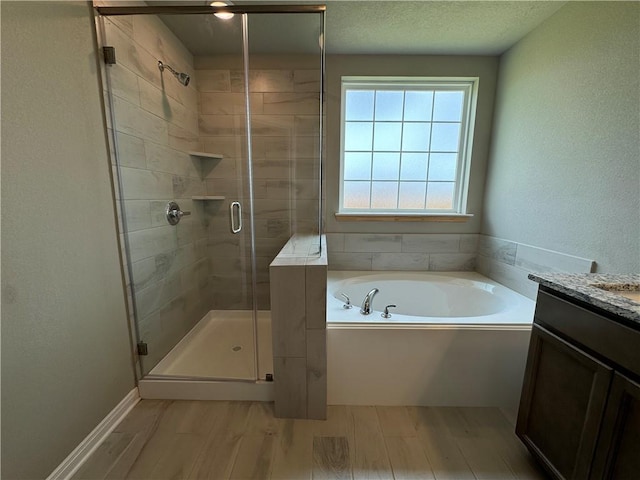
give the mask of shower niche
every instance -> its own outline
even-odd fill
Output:
[[[139,378],[143,381],[225,384],[262,385],[273,369],[271,345],[269,264],[291,237],[298,235],[319,237],[321,213],[321,161],[324,10],[321,6],[230,6],[220,19],[221,7],[121,7],[98,8],[99,43],[115,48],[116,63],[103,66],[108,131],[111,142],[114,184],[132,327],[141,354],[136,355]],[[185,214],[175,226],[167,223],[166,204],[175,201]]]

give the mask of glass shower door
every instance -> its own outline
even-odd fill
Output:
[[[117,63],[107,66],[105,82],[110,112],[110,130],[114,154],[114,176],[122,242],[124,246],[130,305],[138,340],[141,376],[249,380],[257,379],[256,358],[255,307],[250,170],[245,98],[241,15],[225,21],[210,15],[132,15],[119,17],[102,17],[103,44],[115,47]],[[176,33],[182,23],[189,30],[200,29],[211,37],[224,35],[224,63],[216,62],[209,55],[199,54],[187,38]]]

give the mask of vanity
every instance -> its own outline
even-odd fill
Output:
[[[528,278],[540,283],[516,428],[516,434],[554,479],[640,479],[640,290],[640,275],[570,274],[531,274]]]

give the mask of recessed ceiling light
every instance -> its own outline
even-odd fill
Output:
[[[234,13],[228,12],[219,12],[214,14],[216,17],[224,20],[228,20],[234,17]],[[229,5],[225,2],[219,1],[215,1],[210,4],[210,6],[217,7],[224,7]]]

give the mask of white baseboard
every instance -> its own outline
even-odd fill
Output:
[[[138,388],[136,387],[127,394],[123,399],[94,429],[70,454],[47,478],[47,480],[66,480],[71,478],[72,476],[122,420],[140,400]]]

